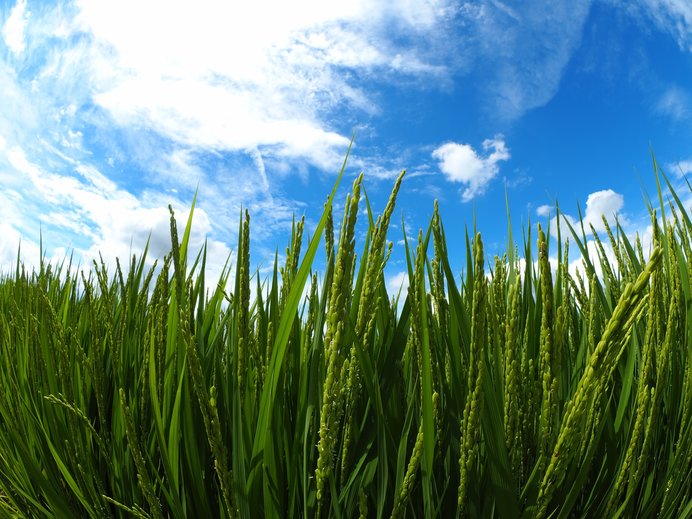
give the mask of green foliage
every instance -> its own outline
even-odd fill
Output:
[[[596,243],[598,258],[584,257],[583,275],[570,272],[567,247],[558,227],[556,267],[549,260],[550,240],[539,227],[537,245],[526,230],[523,265],[510,236],[506,255],[487,263],[480,234],[467,235],[466,276],[460,281],[450,265],[444,229],[436,203],[429,229],[420,231],[415,249],[405,244],[410,284],[408,294],[388,295],[383,272],[392,249],[386,238],[403,172],[381,217],[374,218],[359,176],[352,186],[335,243],[332,194],[302,257],[304,219],[294,223],[283,267],[276,260],[269,280],[250,270],[250,213],[241,214],[235,270],[229,263],[212,285],[205,280],[206,248],[188,263],[191,218],[179,240],[175,219],[171,217],[171,251],[158,266],[146,269],[146,253],[112,272],[100,261],[87,274],[75,272],[69,263],[55,267],[44,262],[31,274],[21,265],[0,280],[0,516],[39,517],[502,517],[692,517],[692,314],[688,314],[692,260],[692,223],[682,202],[663,175],[672,202],[652,212],[654,242],[647,252],[637,235],[633,244],[618,224]],[[358,210],[365,210],[370,225],[361,250],[355,236]],[[325,270],[316,273],[312,264],[324,234],[327,256]],[[586,254],[586,234],[569,227],[573,245]]]

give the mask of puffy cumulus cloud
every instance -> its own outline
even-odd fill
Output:
[[[606,228],[602,218],[605,217],[612,230],[615,226],[617,221],[624,228],[628,227],[630,223],[626,215],[620,213],[624,206],[624,196],[611,189],[607,189],[594,192],[588,195],[581,222],[586,232],[590,233],[591,225],[598,232],[604,232]],[[564,222],[568,222],[577,231],[580,227],[580,221],[569,213],[561,212],[559,217],[563,220],[560,225],[563,236],[568,230]],[[557,238],[557,216],[553,216],[550,220],[550,233],[553,238]],[[540,206],[537,211],[538,216],[546,217],[550,215],[551,206]]]
[[[568,271],[575,281],[580,277],[585,280],[585,287],[588,294],[589,286],[588,279],[585,273],[585,266],[584,258],[575,247],[570,249],[570,257],[568,261]],[[586,243],[586,249],[589,260],[593,266],[597,277],[602,279],[603,271],[599,256],[600,252],[594,239],[589,239]],[[616,274],[618,270],[617,260],[612,248],[608,242],[602,242],[603,249],[605,253],[605,257]],[[556,278],[560,262],[556,256],[549,256],[548,260],[550,266],[552,279]],[[518,272],[523,282],[525,276],[527,263],[525,258],[521,257],[518,261]],[[539,272],[539,265],[538,260],[534,260],[531,266],[532,272],[532,276],[537,276]]]
[[[499,163],[511,158],[503,137],[499,136],[492,139],[487,139],[482,143],[483,153],[479,154],[471,145],[451,142],[442,145],[433,151],[432,157],[439,161],[439,167],[447,179],[452,182],[462,183],[466,186],[462,193],[462,200],[467,202],[479,195],[483,194],[489,184],[497,175],[499,171]]]
[[[617,193],[611,189],[607,189],[594,192],[588,195],[586,203],[586,208],[583,220],[586,225],[592,224],[597,231],[604,231],[605,227],[602,217],[603,215],[609,222],[614,222],[614,217],[618,215],[624,206],[624,198],[622,194]]]
[[[2,27],[2,36],[7,47],[15,54],[20,54],[25,50],[26,44],[24,35],[28,17],[30,13],[26,11],[26,0],[18,0]]]
[[[601,262],[599,258],[600,253],[596,241],[591,239],[586,241],[586,248],[589,260],[593,266],[597,276],[602,279],[603,273]],[[569,262],[568,269],[570,275],[577,279],[577,276],[581,276],[585,281],[585,285],[587,290],[589,289],[585,267],[585,262],[582,254]],[[616,257],[610,243],[606,241],[602,243],[606,258],[612,269],[616,272],[618,269]]]
[[[571,247],[568,262],[568,271],[575,281],[580,277],[584,280],[587,293],[590,288],[586,274],[584,257],[576,247]],[[586,239],[586,250],[589,260],[593,267],[597,277],[603,280],[603,272],[598,245],[594,239]],[[638,233],[643,247],[645,259],[648,258],[651,248],[652,227],[648,226],[627,234],[629,242],[634,243]],[[619,269],[616,256],[608,240],[601,242],[605,258],[613,271],[617,275]],[[555,280],[560,262],[556,256],[548,257],[552,278]],[[523,257],[518,260],[519,275],[524,279],[526,265],[526,261]],[[532,264],[532,275],[537,276],[539,269],[538,261],[534,260]]]
[[[548,205],[540,205],[536,210],[536,214],[540,217],[546,217],[550,215],[554,208],[552,206]]]
[[[653,226],[649,224],[632,226],[626,234],[628,239],[631,244],[635,244],[638,238],[641,244],[644,259],[647,261],[653,248]],[[595,270],[596,274],[600,279],[603,275],[603,271],[600,259],[600,253],[596,241],[592,239],[588,239],[586,243],[586,248],[589,259]],[[613,272],[617,275],[619,271],[619,267],[615,253],[609,241],[610,240],[602,240],[601,243],[605,257]],[[583,256],[577,254],[576,258],[570,261],[568,269],[571,275],[575,277],[578,273],[586,280]],[[659,225],[662,221],[659,217]],[[588,291],[588,282],[586,287]]]

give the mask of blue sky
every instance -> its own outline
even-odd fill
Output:
[[[85,266],[101,253],[108,263],[140,249],[150,236],[153,257],[167,252],[169,202],[183,221],[197,185],[199,192],[192,244],[196,248],[208,239],[212,272],[217,272],[235,246],[240,207],[249,207],[252,219],[252,262],[266,270],[276,250],[284,251],[293,215],[306,217],[309,232],[315,225],[354,131],[357,135],[341,193],[361,170],[374,210],[381,211],[398,171],[407,169],[389,237],[396,245],[387,273],[390,288],[404,281],[402,218],[411,237],[429,221],[435,199],[439,200],[454,266],[463,267],[465,226],[472,227],[475,213],[489,256],[504,251],[507,233],[505,197],[508,193],[516,239],[527,221],[548,223],[555,200],[574,222],[579,204],[586,220],[601,229],[600,214],[617,215],[628,233],[650,233],[642,193],[655,194],[649,147],[676,181],[692,170],[692,6],[688,0],[514,1],[312,1],[197,2],[83,1],[51,3],[23,0],[0,3],[0,271],[13,268],[20,239],[23,261],[36,265],[40,232],[46,257],[56,260],[72,253]]]

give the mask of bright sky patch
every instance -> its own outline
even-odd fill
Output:
[[[168,203],[184,223],[194,192],[198,192],[192,248],[207,244],[214,252],[209,269],[217,273],[235,247],[240,208],[250,209],[253,240],[252,261],[262,271],[285,246],[293,217],[306,216],[308,232],[313,228],[355,131],[355,140],[342,193],[361,170],[365,172],[365,187],[374,211],[381,211],[398,171],[407,169],[390,238],[396,244],[391,263],[390,287],[405,285],[402,221],[410,238],[427,225],[436,198],[445,221],[459,224],[447,230],[451,258],[463,263],[464,232],[475,224],[484,234],[489,255],[504,249],[507,233],[506,210],[510,208],[517,238],[530,218],[554,227],[557,201],[566,221],[577,224],[579,203],[585,227],[604,231],[601,214],[628,233],[646,234],[648,223],[643,197],[653,193],[650,147],[677,183],[692,170],[692,10],[686,3],[669,0],[546,2],[455,1],[331,2],[134,2],[17,0],[4,3],[0,12],[0,219],[4,238],[0,251],[0,270],[13,269],[20,241],[23,260],[36,264],[40,235],[47,259],[73,254],[85,266],[101,254],[108,262],[140,250],[149,239],[152,260],[167,250]]]

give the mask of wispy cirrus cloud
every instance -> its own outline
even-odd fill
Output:
[[[692,52],[692,4],[686,0],[640,0],[641,6],[645,8],[651,18],[661,30],[668,32],[676,39],[680,47]]]
[[[692,159],[685,160],[680,160],[676,162],[671,162],[666,165],[666,172],[672,172],[679,177],[683,177],[692,174]]]
[[[655,109],[659,114],[669,117],[676,121],[680,121],[687,120],[692,112],[692,98],[686,90],[677,85],[671,85],[665,89],[656,102]]]
[[[340,166],[354,126],[368,129],[368,135],[400,132],[406,122],[424,118],[425,105],[413,106],[405,123],[393,128],[399,107],[417,104],[417,93],[435,91],[437,104],[450,103],[472,91],[490,127],[483,136],[504,130],[529,110],[548,104],[558,91],[568,63],[580,45],[582,30],[591,8],[591,0],[579,0],[570,4],[487,0],[472,3],[449,0],[332,3],[304,0],[287,4],[273,0],[240,3],[206,0],[197,3],[76,0],[35,3],[17,0],[0,13],[0,91],[4,97],[0,112],[0,167],[9,206],[18,216],[5,220],[18,235],[36,231],[36,222],[51,229],[59,246],[89,251],[93,244],[108,249],[107,236],[143,235],[164,227],[166,204],[189,200],[199,188],[200,223],[219,244],[233,243],[241,206],[253,212],[253,238],[275,244],[295,213],[321,206],[321,182]],[[373,179],[390,181],[405,166],[419,179],[409,193],[438,196],[445,178],[460,185],[464,201],[480,195],[493,183],[510,154],[503,138],[492,138],[480,144],[465,132],[465,123],[427,142],[446,143],[434,150],[408,136],[395,144],[413,151],[398,153],[395,146],[377,148],[361,138],[354,148],[349,166],[361,166]],[[121,228],[93,216],[85,204],[88,199],[125,211]],[[39,190],[53,175],[80,196],[53,189]],[[659,103],[661,112],[683,114],[673,95]],[[397,112],[382,127],[377,120],[387,112]],[[17,160],[18,149],[39,173]],[[432,116],[446,121],[460,114],[436,114]],[[444,174],[427,183],[437,165]]]
[[[265,154],[305,160],[321,168],[331,168],[349,140],[327,121],[339,106],[369,112],[378,110],[369,93],[342,71],[357,71],[360,75],[376,73],[383,75],[446,75],[445,65],[430,63],[417,47],[399,48],[390,39],[400,30],[415,30],[423,38],[434,25],[441,8],[435,3],[419,5],[399,1],[389,8],[359,1],[340,5],[306,0],[299,6],[266,1],[236,4],[208,1],[193,5],[128,2],[122,3],[82,2],[73,29],[90,35],[111,66],[107,79],[94,95],[95,104],[107,111],[121,125],[145,125],[175,141],[188,146],[235,151],[259,148]],[[151,29],[165,9],[167,21],[156,26],[156,38],[152,45]]]
[[[212,0],[194,4],[155,2],[104,2],[84,1],[30,4],[20,0],[0,18],[2,44],[10,50],[0,60],[0,90],[4,93],[0,119],[0,170],[15,218],[5,218],[13,231],[6,236],[37,236],[39,224],[60,248],[73,247],[88,257],[97,250],[117,256],[127,252],[128,235],[135,250],[151,232],[153,245],[167,236],[167,204],[172,201],[179,208],[199,186],[197,228],[209,234],[219,250],[233,241],[241,206],[253,211],[253,238],[262,240],[284,229],[304,203],[285,197],[279,184],[286,171],[304,172],[307,167],[332,171],[341,163],[350,136],[334,113],[375,115],[379,109],[376,96],[362,86],[360,78],[376,76],[384,84],[405,77],[422,85],[432,76],[443,82],[449,70],[427,42],[439,37],[437,23],[445,14],[446,2],[328,3],[305,0],[299,5],[268,1],[234,4]]]
[[[46,238],[55,238],[62,235],[72,235],[75,240],[68,243],[57,240],[62,245],[50,248],[52,252],[73,250],[84,266],[101,257],[110,263],[117,257],[124,259],[134,252],[141,251],[148,242],[151,254],[150,262],[166,253],[170,247],[170,215],[166,205],[146,203],[118,187],[93,167],[77,164],[75,177],[52,172],[30,160],[22,148],[14,146],[6,152],[7,163],[19,174],[13,190],[3,193],[3,216],[8,227],[9,239],[2,252],[4,261],[8,261],[8,255],[13,252],[16,260],[17,239],[20,235],[37,237],[39,225]],[[212,228],[209,216],[204,209],[196,209],[191,236],[191,250],[200,250]],[[219,273],[230,250],[222,241],[212,239],[207,242],[211,252],[209,270],[215,275]],[[189,210],[183,202],[172,200],[179,226],[185,226]],[[35,262],[36,243],[28,239],[29,258],[23,252],[23,260]],[[28,208],[22,206],[28,201],[37,210],[27,219],[22,214]],[[6,165],[0,163],[4,170]]]
[[[591,7],[591,0],[578,0],[570,3],[558,2],[547,3],[535,0],[522,3],[496,0],[488,0],[475,3],[463,3],[460,10],[470,35],[459,44],[476,59],[468,66],[472,69],[482,67],[487,80],[482,82],[483,97],[489,113],[494,117],[506,121],[514,121],[529,110],[542,106],[549,102],[557,92],[566,66],[581,42],[583,28]]]

